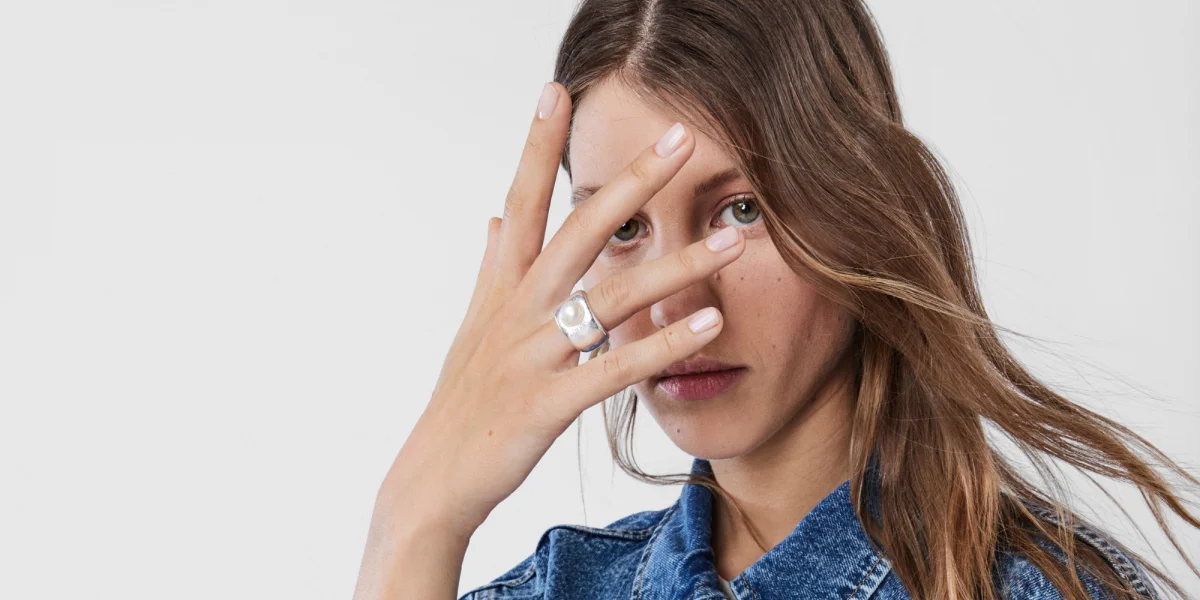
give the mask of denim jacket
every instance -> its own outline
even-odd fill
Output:
[[[628,515],[603,528],[564,524],[549,528],[541,537],[533,553],[491,582],[468,591],[459,600],[536,599],[724,600],[710,545],[711,492],[701,485],[685,484],[678,500],[667,508]],[[729,582],[738,600],[909,600],[911,596],[892,570],[888,557],[875,553],[853,510],[849,479],[821,500],[787,537]],[[1021,555],[1001,552],[995,575],[1005,599],[1046,600],[1063,598],[1042,571]],[[1158,598],[1141,569],[1094,530],[1077,527],[1077,534],[1101,551],[1108,561],[1147,598]],[[1092,599],[1108,598],[1090,576],[1080,571]],[[711,464],[695,458],[691,472],[711,474]],[[1053,513],[1031,506],[1042,517],[1053,521]]]

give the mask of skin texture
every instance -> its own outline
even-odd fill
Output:
[[[715,473],[774,546],[823,496],[844,479],[849,398],[843,370],[831,369],[852,323],[790,273],[761,229],[726,227],[710,215],[729,190],[717,189],[699,199],[684,190],[728,164],[707,139],[698,157],[696,135],[671,138],[671,122],[599,89],[581,114],[575,156],[589,155],[597,162],[574,167],[577,178],[592,177],[602,187],[573,213],[543,248],[547,212],[571,115],[571,98],[558,83],[547,84],[501,217],[489,220],[487,245],[469,306],[427,405],[380,485],[354,596],[357,600],[408,597],[453,597],[468,540],[496,505],[517,489],[551,445],[585,409],[702,350],[753,370],[741,386],[711,401],[686,405],[647,401],[654,416],[688,452],[712,458]],[[552,319],[553,310],[583,277],[596,315],[616,336],[608,352],[584,363]],[[730,578],[764,553],[717,506],[713,526],[718,572]],[[619,264],[601,250],[631,218],[646,219],[652,243],[626,254]],[[738,233],[729,247],[714,250],[705,243],[711,221],[716,231]],[[723,308],[738,308],[749,307],[734,323],[744,330],[725,337]],[[714,317],[707,328],[689,329],[688,320],[704,312]],[[648,137],[599,135],[646,128]],[[782,311],[762,299],[769,295],[789,309]],[[732,422],[718,422],[740,411],[752,413]],[[742,216],[755,216],[752,205]]]
[[[718,307],[726,320],[721,334],[697,353],[750,369],[732,388],[714,397],[697,401],[676,401],[644,380],[633,386],[642,405],[675,444],[690,455],[710,460],[717,479],[733,496],[771,547],[783,539],[815,504],[848,477],[849,427],[854,401],[850,355],[847,351],[854,320],[844,309],[820,295],[783,261],[755,207],[725,206],[730,200],[758,202],[745,178],[739,178],[696,197],[692,189],[705,178],[734,166],[733,160],[712,140],[689,126],[697,141],[694,153],[678,174],[647,202],[618,237],[614,237],[582,279],[586,289],[618,271],[670,254],[724,227],[740,227],[747,245],[741,257],[712,275],[652,304],[609,331],[612,349],[644,338],[706,305]],[[645,104],[619,84],[608,79],[588,92],[579,103],[571,136],[571,183],[576,189],[602,185],[678,118]],[[735,576],[764,553],[728,509],[718,503],[713,525],[718,572],[727,579]]]
[[[546,84],[500,217],[489,219],[486,247],[466,315],[450,347],[430,399],[379,487],[354,599],[454,597],[467,541],[496,505],[516,491],[552,444],[584,410],[696,352],[721,333],[723,320],[718,309],[707,307],[642,339],[579,365],[579,351],[562,333],[552,317],[555,309],[588,270],[615,230],[677,174],[695,149],[695,139],[681,126],[669,128],[656,144],[648,145],[595,194],[593,203],[576,210],[542,248],[549,205],[569,125],[572,100],[560,83]],[[746,243],[738,229],[722,229],[719,235],[602,281],[590,305],[600,322],[617,324],[656,301],[710,275],[740,257]],[[731,244],[708,244],[723,239]]]

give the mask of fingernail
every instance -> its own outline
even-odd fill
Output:
[[[553,113],[557,105],[558,93],[557,89],[548,82],[544,87],[537,109],[538,118],[543,120],[549,118]]]
[[[708,307],[698,312],[689,320],[688,325],[689,329],[694,333],[698,333],[711,328],[718,322],[718,311],[713,307]]]
[[[735,244],[738,238],[738,230],[734,227],[726,227],[711,235],[706,239],[705,244],[712,252],[719,252],[728,248]]]
[[[656,153],[662,157],[667,157],[674,153],[681,145],[685,131],[682,123],[676,122],[664,134],[657,143],[655,149]]]

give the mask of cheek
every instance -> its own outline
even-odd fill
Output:
[[[815,288],[794,272],[773,248],[769,250],[743,257],[719,273],[718,288],[729,334],[743,344],[753,348],[754,359],[764,366],[782,367],[799,359],[821,362],[844,341],[851,319],[843,308],[819,294]]]
[[[730,336],[738,338],[739,345],[747,345],[754,348],[757,354],[772,356],[794,347],[793,339],[806,327],[807,315],[811,310],[811,300],[804,295],[804,290],[798,289],[787,279],[761,274],[730,282],[728,291],[722,295],[722,309],[726,322],[726,328]],[[763,356],[765,362],[771,362]]]
[[[814,289],[797,276],[772,246],[760,247],[756,244],[750,244],[740,258],[714,275],[714,288],[719,295],[723,310],[729,320],[740,319],[748,325],[754,323],[758,324],[755,328],[766,328],[773,324],[794,324],[802,314],[811,312],[817,297]]]

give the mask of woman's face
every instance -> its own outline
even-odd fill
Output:
[[[703,307],[716,306],[725,318],[722,332],[696,354],[747,368],[731,389],[700,400],[680,400],[654,384],[654,378],[633,385],[639,400],[677,446],[692,456],[709,459],[734,458],[755,449],[795,419],[823,384],[848,340],[853,322],[842,308],[820,296],[787,266],[771,241],[749,184],[740,175],[698,195],[696,186],[734,166],[733,162],[712,140],[689,128],[697,138],[694,153],[676,176],[615,234],[582,280],[586,290],[614,273],[677,251],[724,227],[740,227],[747,242],[743,255],[717,273],[651,305],[610,330],[610,349],[644,338]],[[590,90],[578,104],[571,140],[570,163],[574,189],[604,185],[678,119],[650,108],[611,80]]]

